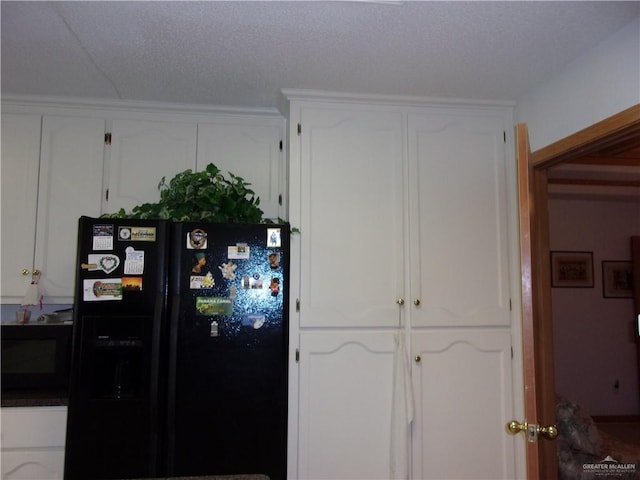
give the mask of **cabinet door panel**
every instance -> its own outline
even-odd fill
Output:
[[[358,333],[329,334],[313,333],[301,334],[300,343],[299,473],[298,479],[389,479],[390,434],[393,380],[394,338],[392,333]]]
[[[404,258],[403,235],[403,164],[402,115],[394,112],[368,112],[308,109],[302,110],[301,175],[299,197],[301,208],[301,325],[335,327],[393,326],[398,324],[399,314],[396,300],[404,295],[403,268]]]
[[[1,168],[1,212],[2,224],[1,249],[2,267],[1,271],[2,299],[3,303],[19,303],[24,295],[31,279],[30,275],[25,276],[21,273],[23,269],[31,271],[33,264],[37,202],[38,174],[40,155],[41,116],[36,115],[8,114],[2,113]]]
[[[458,114],[435,112],[431,115],[409,115],[409,153],[412,185],[411,208],[411,253],[412,325],[417,326],[475,326],[506,325],[510,323],[506,195],[504,121],[501,116],[484,113],[462,112]],[[412,303],[420,299],[418,307]]]
[[[78,218],[83,215],[99,216],[101,212],[105,121],[97,118],[45,116],[43,120],[42,145],[38,202],[38,214],[36,234],[35,267],[42,271],[41,286],[48,303],[72,303],[75,273]]]
[[[231,123],[223,122],[198,125],[197,170],[203,170],[209,162],[215,164],[227,178],[229,172],[241,177],[252,185],[248,188],[253,190],[260,199],[260,208],[264,211],[263,218],[277,219],[279,215],[279,208],[281,152],[279,146],[283,136],[283,125],[270,120],[259,123],[256,119],[253,123]]]
[[[414,356],[419,355],[421,360],[413,363],[412,373],[415,407],[413,438],[413,478],[418,479],[515,479],[515,437],[507,434],[505,426],[513,417],[510,342],[510,332],[478,331],[414,332],[412,336],[412,351]]]
[[[196,164],[196,148],[197,128],[196,124],[188,124],[154,121],[115,119],[112,123],[112,139],[108,175],[109,198],[105,211],[116,212],[122,207],[128,212],[135,206],[144,203],[157,203],[161,197],[157,186],[164,175],[167,182],[176,174],[188,169],[195,170]]]

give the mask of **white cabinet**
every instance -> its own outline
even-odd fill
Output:
[[[1,118],[2,130],[1,153],[1,216],[2,220],[1,241],[1,279],[3,303],[19,303],[24,295],[31,280],[31,272],[33,268],[33,254],[34,250],[38,183],[38,175],[40,155],[41,116],[37,115],[3,113]]]
[[[111,125],[111,137],[110,156],[107,166],[108,199],[104,207],[105,212],[115,213],[122,208],[129,213],[134,206],[146,203],[156,203],[161,199],[158,186],[163,176],[167,182],[178,173],[188,169],[196,170],[196,151],[197,125],[193,123],[183,123],[167,121],[158,121],[131,119],[113,119]]]
[[[43,116],[40,131],[40,116],[3,113],[2,148],[2,259],[3,303],[20,303],[31,275],[22,278],[21,269],[39,270],[41,290],[49,303],[71,303],[75,276],[75,259],[78,216],[84,215],[95,216],[100,214],[105,120],[85,117]]]
[[[13,407],[1,409],[1,476],[2,480],[26,479],[33,480],[62,480],[64,473],[64,455],[67,411],[66,407]]]
[[[303,107],[300,111],[301,128],[299,157],[291,156],[299,175],[291,179],[291,204],[300,203],[299,219],[292,217],[293,224],[301,230],[300,287],[300,324],[304,327],[388,327],[399,325],[399,309],[396,301],[404,295],[405,234],[404,201],[403,116],[396,111],[357,109],[347,111],[339,108]]]
[[[411,325],[415,327],[446,326],[510,326],[509,256],[508,241],[505,131],[508,127],[504,113],[473,109],[455,111],[433,108],[423,113],[411,113],[408,118],[408,149],[410,168],[409,206],[411,247],[408,265],[411,271],[409,302]]]
[[[514,459],[516,438],[506,434],[505,425],[513,416],[512,401],[511,335],[508,331],[476,330],[427,330],[411,333],[413,363],[412,376],[414,397],[413,454],[413,478],[436,480],[481,479],[515,479]]]
[[[506,139],[512,124],[510,108],[461,105],[431,105],[340,99],[307,98],[293,94],[287,106],[289,115],[291,223],[301,231],[292,242],[292,264],[300,267],[292,271],[292,343],[300,348],[298,370],[292,367],[290,399],[295,412],[290,429],[290,454],[298,459],[289,463],[290,476],[302,478],[390,478],[393,422],[397,411],[394,407],[394,331],[407,335],[415,413],[410,436],[411,464],[404,464],[413,479],[515,478],[515,443],[503,427],[513,416],[512,358],[511,261],[510,235],[515,231],[507,210],[510,178],[508,164],[514,160]]]
[[[285,216],[282,212],[284,173],[282,148],[284,125],[282,118],[264,117],[221,117],[213,121],[198,124],[197,170],[202,170],[210,163],[215,164],[228,179],[230,172],[251,184],[249,188],[260,198],[260,206],[264,218],[275,219]]]
[[[359,479],[368,480],[389,478],[389,467],[390,437],[388,432],[391,420],[393,360],[395,348],[393,333],[363,333],[341,332],[337,333],[302,333],[300,340],[300,413],[298,475],[289,472],[289,478],[310,479]]]
[[[42,271],[40,282],[42,291],[49,303],[72,303],[75,274],[78,217],[83,216],[100,216],[101,210],[105,123],[103,119],[84,117],[44,116],[42,131],[42,145],[38,197],[38,219],[36,229],[35,267]]]

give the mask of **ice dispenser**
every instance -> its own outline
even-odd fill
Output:
[[[91,394],[92,398],[113,399],[130,399],[137,398],[148,391],[148,382],[150,330],[147,326],[151,324],[151,317],[137,316],[136,317],[102,318],[95,318],[93,342],[93,360],[91,380]]]

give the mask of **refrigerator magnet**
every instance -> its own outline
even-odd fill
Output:
[[[268,254],[268,259],[269,265],[272,270],[275,270],[279,268],[280,264],[280,253],[276,252],[272,252]]]
[[[192,231],[187,233],[187,243],[186,248],[191,249],[207,249],[207,235],[205,231],[201,229],[195,229]]]
[[[99,301],[122,300],[122,279],[85,279],[83,282],[83,301]]]
[[[226,279],[231,280],[235,280],[236,276],[235,271],[237,269],[237,265],[235,264],[231,261],[224,263],[218,267],[222,273],[223,277]]]
[[[142,277],[137,276],[135,277],[124,277],[122,280],[122,290],[128,292],[139,292],[143,290],[142,285]]]
[[[234,246],[227,246],[228,254],[227,253],[228,259],[250,259],[250,247],[245,243],[240,243]]]
[[[144,273],[144,250],[136,250],[130,246],[125,249],[125,255],[124,274],[129,275],[140,275]]]
[[[190,289],[202,289],[211,288],[215,285],[214,279],[210,271],[205,275],[190,275]]]
[[[267,228],[267,247],[281,247],[281,228]]]
[[[262,327],[265,323],[266,319],[265,320],[265,315],[261,314],[247,314],[242,317],[242,325],[250,327],[254,329],[258,329]]]
[[[206,256],[204,252],[199,252],[194,255],[194,264],[191,270],[193,274],[194,273],[202,273],[203,269],[206,265],[207,264],[206,260]]]
[[[92,249],[97,251],[100,250],[113,250],[114,225],[104,225],[93,225],[93,234]]]
[[[209,316],[216,315],[220,315],[231,316],[233,312],[233,305],[231,299],[223,297],[196,297],[196,310],[199,315]]]
[[[109,274],[116,270],[120,264],[120,260],[118,256],[109,254],[88,254],[87,257],[87,264],[81,264],[81,267],[89,271],[94,271],[101,270],[108,274]]]
[[[273,277],[270,283],[270,287],[271,295],[275,297],[276,295],[277,297],[280,292],[280,279],[277,277]]]

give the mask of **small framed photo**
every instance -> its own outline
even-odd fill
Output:
[[[592,252],[582,251],[551,251],[551,273],[552,277],[551,282],[551,287],[570,288],[593,288],[594,284],[593,265],[593,256]]]
[[[628,261],[602,261],[603,295],[606,298],[633,298],[633,293],[632,262]]]

